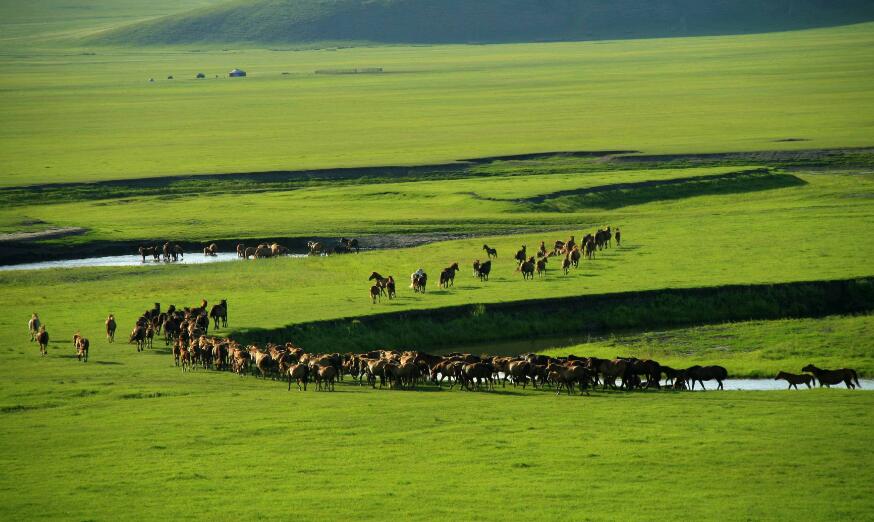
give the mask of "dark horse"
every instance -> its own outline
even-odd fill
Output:
[[[844,383],[848,389],[853,389],[857,387],[861,388],[858,378],[858,374],[855,370],[847,368],[843,368],[835,370],[820,369],[812,364],[808,364],[801,371],[812,373],[819,381],[821,387],[824,385],[828,387],[831,385]]]
[[[700,382],[702,389],[706,389],[703,381],[708,380],[717,380],[718,384],[718,389],[723,389],[723,381],[727,379],[727,371],[724,367],[718,366],[700,366],[696,365],[688,368],[686,371],[686,375],[689,381],[691,381],[691,389],[694,390],[695,382]]]
[[[480,278],[481,281],[487,281],[491,270],[491,261],[481,262],[477,259],[474,263],[474,275]]]
[[[439,282],[439,286],[446,288],[450,286],[454,286],[454,280],[456,272],[459,270],[459,266],[457,262],[446,268],[441,272]]]
[[[811,387],[811,383],[816,384],[813,376],[809,374],[794,374],[781,371],[776,375],[775,380],[786,380],[789,384],[788,390],[793,387],[797,390],[798,389],[797,384],[805,384],[809,390]]]
[[[376,286],[378,286],[381,294],[386,296],[386,289],[389,279],[380,275],[378,272],[373,272],[367,280],[375,280]]]
[[[486,244],[483,245],[483,250],[486,251],[488,259],[494,258],[497,258],[497,251],[495,248],[491,248]]]

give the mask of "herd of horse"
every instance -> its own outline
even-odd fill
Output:
[[[555,357],[532,353],[518,356],[498,356],[452,353],[444,356],[415,351],[375,350],[362,353],[309,353],[292,343],[243,346],[232,339],[205,335],[181,337],[173,345],[174,364],[185,372],[198,368],[230,371],[239,374],[285,381],[290,391],[294,382],[299,390],[306,390],[309,382],[315,382],[318,390],[334,390],[335,384],[348,376],[353,384],[392,389],[413,389],[422,385],[457,387],[462,390],[494,390],[497,385],[550,390],[560,393],[588,395],[590,390],[643,390],[647,389],[694,390],[697,384],[705,391],[705,381],[716,381],[718,390],[722,390],[729,374],[724,367],[695,365],[682,369],[675,369],[652,360],[627,357],[608,359],[575,356]],[[799,376],[823,386],[844,383],[851,389],[860,386],[857,373],[851,369],[826,370],[809,365],[803,369],[813,375],[797,376],[780,371],[776,379],[786,379],[791,383]]]
[[[262,243],[256,246],[247,246],[242,243],[236,245],[236,252],[239,258],[246,259],[259,259],[283,256],[290,254],[290,249],[276,242],[271,243]],[[148,257],[152,257],[154,261],[174,262],[184,258],[184,248],[177,243],[167,242],[162,247],[158,245],[151,246],[147,245],[138,247],[138,252],[144,263]],[[308,241],[307,246],[309,255],[338,254],[356,253],[360,252],[360,244],[358,239],[340,238],[334,246],[328,248],[325,243],[316,241]],[[203,248],[203,255],[212,257],[219,256],[219,246],[214,242]]]
[[[494,389],[496,384],[540,388],[547,387],[572,394],[578,388],[581,394],[600,386],[604,389],[662,389],[661,380],[671,390],[694,390],[697,382],[703,390],[705,381],[715,380],[719,390],[729,375],[725,367],[696,365],[683,369],[671,368],[654,360],[623,357],[608,359],[575,356],[555,357],[532,353],[519,356],[496,356],[454,353],[443,356],[414,351],[377,350],[363,353],[311,354],[289,342],[282,345],[268,343],[263,349],[256,345],[243,346],[231,339],[208,335],[210,329],[228,328],[228,302],[223,299],[209,308],[205,299],[197,306],[178,308],[172,304],[163,312],[160,303],[155,303],[138,318],[129,338],[129,344],[136,344],[137,352],[152,348],[154,336],[163,336],[165,346],[171,346],[175,364],[185,371],[194,370],[196,366],[232,371],[242,376],[250,372],[261,377],[287,380],[289,389],[293,380],[304,390],[311,379],[319,389],[334,389],[335,382],[348,375],[359,384],[368,383],[371,387],[414,388],[424,382],[443,387],[444,380],[450,389],[457,385],[466,390]],[[829,371],[808,363],[802,370],[803,375],[780,371],[774,379],[787,381],[790,389],[802,383],[811,389],[818,382],[820,387],[844,383],[848,389],[861,388],[857,372],[849,367]],[[28,323],[31,340],[39,343],[41,355],[46,355],[50,335],[35,312]],[[77,331],[72,338],[78,361],[87,362],[90,342]],[[109,315],[104,324],[108,343],[114,343],[117,324],[114,315]]]
[[[549,258],[562,257],[561,269],[566,276],[572,268],[578,268],[581,257],[591,260],[595,259],[597,251],[610,248],[615,240],[617,247],[621,246],[621,232],[618,227],[613,230],[609,225],[590,233],[584,234],[582,241],[578,242],[573,235],[567,240],[558,240],[548,249],[545,241],[541,241],[539,248],[534,256],[529,256],[527,245],[522,245],[515,255],[516,271],[521,273],[524,280],[534,279],[536,273],[539,278],[545,277]],[[373,271],[368,279],[372,282],[369,292],[369,298],[374,305],[384,297],[392,299],[396,296],[394,276],[382,276],[379,272]],[[484,282],[489,280],[493,262],[498,256],[497,249],[484,244],[482,249],[486,254],[486,260],[475,259],[472,265],[474,276]],[[410,288],[416,293],[425,293],[429,277],[422,267],[410,275]],[[447,289],[453,286],[456,274],[460,269],[456,262],[441,270],[439,278],[439,287]]]

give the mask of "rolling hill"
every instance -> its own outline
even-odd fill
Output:
[[[867,0],[470,0],[236,0],[113,29],[96,36],[91,42],[132,45],[164,45],[206,43],[283,43],[296,44],[317,42],[426,43],[485,43],[615,39],[748,33],[778,31],[855,23],[874,19],[874,3]]]

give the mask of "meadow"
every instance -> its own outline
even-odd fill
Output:
[[[871,146],[873,96],[868,85],[874,66],[874,34],[871,23],[845,27],[756,35],[594,42],[491,45],[396,46],[316,49],[78,47],[75,40],[52,44],[44,40],[9,40],[0,62],[6,72],[0,79],[4,99],[0,113],[6,124],[0,131],[1,186],[196,174],[270,171],[330,167],[430,164],[477,157],[562,150],[637,150],[652,154]],[[337,75],[314,74],[315,70],[382,66],[385,74]],[[250,77],[232,80],[225,76],[235,66],[246,70]]]
[[[587,397],[509,388],[479,393],[423,386],[415,391],[372,390],[345,382],[334,393],[286,391],[285,383],[202,370],[182,374],[161,341],[141,354],[125,341],[135,319],[155,302],[185,306],[228,299],[230,325],[215,334],[253,341],[306,330],[307,348],[333,353],[368,322],[386,339],[412,322],[381,329],[389,311],[432,316],[443,323],[416,340],[440,350],[489,350],[496,339],[541,337],[555,306],[596,304],[565,315],[587,320],[563,325],[580,342],[538,346],[544,354],[651,357],[669,365],[722,364],[732,377],[765,377],[812,362],[825,367],[851,366],[874,377],[874,319],[871,292],[874,222],[874,89],[874,24],[756,35],[564,43],[304,48],[99,46],[87,39],[101,29],[215,2],[211,0],[172,2],[38,0],[23,6],[0,0],[0,118],[0,234],[79,226],[84,234],[23,244],[0,243],[0,263],[88,253],[95,246],[173,240],[194,248],[212,241],[360,237],[365,247],[389,236],[434,240],[415,247],[365,250],[356,255],[239,261],[213,264],[0,271],[0,519],[514,519],[522,516],[590,520],[670,517],[696,520],[867,519],[872,511],[874,393],[843,390],[695,393],[598,391]],[[554,258],[545,277],[524,282],[511,259],[518,248],[582,235],[604,225],[621,226],[623,241],[564,276]],[[371,304],[368,276],[375,270],[398,279],[398,299]],[[50,333],[49,356],[42,359],[24,329],[31,312],[38,312]],[[499,250],[489,282],[472,277],[470,263],[484,257],[483,242]],[[649,292],[670,306],[628,309],[622,294]],[[91,339],[91,359],[79,364],[70,339],[77,330]],[[420,266],[432,277],[427,294],[413,294],[406,280]],[[589,156],[554,155],[457,161],[513,154],[588,150],[614,153]],[[517,307],[514,326],[482,324],[500,306]],[[453,289],[437,289],[438,272],[455,261],[462,265]],[[331,75],[314,70],[383,66],[383,74]],[[113,312],[119,324],[116,344],[105,342],[102,321]],[[841,285],[849,287],[852,307],[831,306]],[[249,78],[227,79],[232,67],[247,69]],[[459,347],[434,340],[474,339]],[[761,151],[716,157],[696,153]],[[464,309],[471,316],[445,319],[447,313]],[[404,349],[404,333],[386,348]]]

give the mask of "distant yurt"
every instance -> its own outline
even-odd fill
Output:
[[[246,77],[247,73],[244,71],[236,68],[229,72],[229,77]]]
[[[203,73],[197,73],[196,78],[199,79],[203,79],[205,78],[205,74]]]

